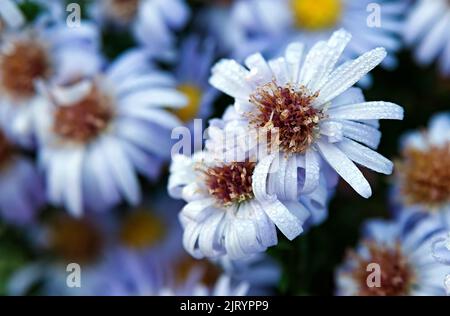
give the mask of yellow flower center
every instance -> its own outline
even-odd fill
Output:
[[[126,218],[125,219],[120,232],[120,238],[123,244],[134,249],[141,249],[152,246],[163,239],[165,235],[164,223],[161,219],[155,216],[150,211],[140,210],[133,213]]]
[[[342,13],[342,5],[341,0],[291,0],[291,6],[294,16],[295,23],[297,27],[315,31],[332,27],[336,24]]]
[[[190,84],[184,84],[179,86],[178,85],[178,90],[183,93],[187,97],[188,101],[187,105],[184,107],[175,111],[175,113],[183,122],[187,122],[195,118],[196,118],[200,108],[202,93],[201,89],[194,85]]]

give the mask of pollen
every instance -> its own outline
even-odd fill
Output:
[[[106,130],[113,117],[113,113],[111,105],[111,98],[94,86],[90,92],[85,97],[73,104],[61,106],[58,107],[55,113],[54,126],[53,126],[55,133],[64,139],[79,143],[87,143]]]
[[[203,171],[205,178],[206,187],[208,188],[208,192],[222,205],[227,206],[237,203],[241,203],[249,200],[253,198],[252,179],[253,174],[256,163],[254,162],[247,161],[243,162],[234,162],[209,168]]]
[[[202,93],[201,89],[194,85],[188,84],[180,85],[177,89],[181,92],[187,97],[188,101],[187,105],[185,107],[178,109],[175,113],[183,122],[187,122],[192,120],[196,117],[199,112],[200,107],[201,103]]]
[[[165,235],[165,225],[161,219],[154,215],[149,211],[143,210],[139,210],[129,215],[123,222],[120,232],[120,238],[123,244],[133,249],[141,249],[155,245],[163,239]]]
[[[1,86],[5,93],[16,99],[28,98],[35,94],[35,80],[43,78],[48,78],[51,73],[51,64],[45,47],[35,40],[22,40],[15,43],[11,43],[11,47],[8,47],[0,56],[0,66]]]
[[[326,29],[335,26],[341,16],[342,6],[341,0],[290,0],[296,26],[299,28],[304,28],[311,31]]]
[[[403,152],[404,160],[399,163],[399,175],[402,181],[402,192],[406,198],[407,202],[413,204],[424,204],[433,207],[437,207],[450,201],[450,142],[441,147],[433,146],[427,150],[407,149]]]
[[[286,153],[304,153],[312,144],[318,136],[318,129],[320,120],[324,117],[323,113],[319,110],[313,107],[313,101],[318,97],[318,93],[312,94],[304,87],[300,87],[296,88],[290,85],[282,87],[277,86],[273,81],[257,89],[255,93],[250,96],[250,102],[257,107],[257,112],[250,114],[249,120],[252,125],[258,129],[265,129],[270,135],[276,135],[277,139],[277,145]]]
[[[349,253],[349,257],[355,259],[357,263],[353,271],[350,272],[358,287],[360,296],[403,296],[408,295],[414,281],[414,274],[406,258],[403,254],[399,244],[392,248],[379,245],[369,241],[366,245],[369,251],[369,257],[366,259],[353,252]],[[374,271],[366,269],[372,263],[378,264],[380,268],[379,284],[374,284],[380,286],[369,286],[368,282],[369,275]],[[375,279],[371,281],[377,281]]]

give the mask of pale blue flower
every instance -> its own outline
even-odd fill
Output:
[[[174,88],[174,78],[158,69],[149,62],[147,53],[140,50],[133,50],[123,54],[104,71],[100,71],[93,79],[88,78],[69,86],[52,85],[46,88],[47,100],[35,114],[39,144],[39,163],[46,172],[49,201],[56,205],[63,205],[74,215],[81,215],[86,208],[97,210],[107,209],[125,200],[133,205],[137,205],[141,199],[140,185],[137,177],[138,173],[153,179],[158,176],[162,162],[170,157],[170,135],[173,128],[181,124],[178,119],[164,108],[179,108],[186,105],[186,98]]]
[[[354,254],[350,254],[338,270],[336,275],[337,289],[337,295],[364,295],[375,296],[379,295],[424,296],[430,296],[445,295],[444,281],[445,277],[450,271],[450,267],[438,263],[432,255],[432,244],[436,237],[444,232],[445,228],[439,216],[429,216],[425,214],[404,210],[398,218],[392,221],[380,220],[371,220],[366,224],[363,239]],[[368,264],[379,264],[379,271],[372,265]],[[381,272],[377,283],[377,271]]]

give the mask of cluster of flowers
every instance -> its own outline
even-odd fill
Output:
[[[14,275],[9,286],[9,293],[25,294],[35,282],[44,280],[44,294],[207,295],[226,295],[264,292],[278,281],[281,269],[263,253],[278,242],[278,230],[290,241],[327,218],[328,205],[340,177],[365,199],[371,197],[371,187],[356,164],[384,174],[392,173],[393,163],[376,152],[380,140],[379,119],[403,120],[403,107],[385,101],[366,101],[361,88],[371,82],[366,75],[379,64],[388,68],[396,67],[395,53],[404,42],[417,45],[417,60],[427,64],[439,57],[443,74],[450,74],[450,41],[444,40],[450,21],[450,6],[446,0],[418,1],[413,7],[410,0],[380,0],[383,19],[379,27],[371,27],[366,15],[370,0],[255,0],[215,1],[194,14],[185,0],[92,1],[85,5],[88,19],[68,28],[65,1],[31,1],[38,8],[36,16],[24,18],[21,1],[3,0],[0,5],[0,206],[2,220],[12,225],[26,227],[34,248],[57,255],[60,260],[37,260]],[[450,229],[449,190],[450,117],[446,114],[435,119],[428,134],[415,133],[404,141],[405,152],[393,198],[395,222],[374,221],[368,225],[367,240],[337,273],[338,294],[388,295],[442,294],[445,274],[445,238],[439,235]],[[214,112],[213,105],[220,91],[234,99],[221,119],[211,119],[204,148],[190,156],[181,153],[171,157],[171,130],[182,125],[192,129],[193,118],[208,118]],[[130,31],[135,45],[110,61],[103,53],[102,30]],[[143,197],[141,176],[156,184],[171,158],[168,194],[187,203],[172,201],[156,189]],[[82,263],[85,283],[80,289],[66,286],[67,262]],[[366,264],[378,261],[383,269],[381,289],[366,287]],[[55,207],[49,220],[41,221],[39,212],[46,204]],[[189,24],[194,31],[181,40],[177,35]],[[229,57],[215,63],[217,57]]]

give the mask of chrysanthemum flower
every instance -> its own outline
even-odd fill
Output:
[[[177,108],[186,105],[186,98],[173,87],[175,81],[165,73],[158,70],[148,63],[146,53],[139,51],[130,51],[119,58],[104,72],[92,79],[86,79],[69,86],[50,86],[46,102],[36,114],[36,121],[40,146],[39,157],[41,165],[46,170],[49,201],[57,205],[64,205],[73,215],[80,215],[85,208],[104,209],[119,203],[123,198],[134,205],[140,202],[140,190],[136,171],[152,179],[158,175],[160,163],[170,155],[170,131],[181,124],[174,116],[162,107]]]
[[[45,203],[45,196],[42,179],[31,160],[21,155],[18,149],[4,130],[0,128],[0,207],[1,217],[7,222],[15,224],[26,224],[33,220],[37,210]]]
[[[177,80],[177,87],[179,91],[186,95],[188,99],[188,104],[184,107],[174,113],[184,122],[188,123],[197,118],[207,118],[212,113],[212,105],[218,94],[217,90],[211,87],[208,82],[211,67],[214,61],[214,46],[212,42],[208,40],[202,41],[197,37],[193,36],[186,39],[182,44],[180,49],[178,58],[179,62],[176,66],[175,71],[175,76]]]
[[[403,109],[395,104],[381,101],[365,102],[360,89],[351,87],[382,61],[386,54],[384,48],[377,48],[364,54],[355,60],[347,61],[335,69],[337,60],[352,37],[349,33],[339,30],[327,41],[318,42],[303,58],[303,45],[299,43],[290,44],[284,56],[267,62],[260,54],[251,55],[245,62],[248,69],[231,60],[222,60],[213,69],[210,83],[218,89],[235,98],[235,110],[242,115],[243,120],[235,125],[249,131],[258,130],[273,135],[282,154],[280,158],[286,166],[304,161],[305,177],[304,190],[309,191],[317,186],[319,178],[321,159],[325,161],[362,196],[368,198],[371,194],[370,185],[354,163],[361,165],[381,173],[390,174],[392,170],[392,163],[373,150],[378,146],[381,134],[378,129],[378,119],[403,119]],[[260,162],[266,165],[275,155],[270,155]],[[253,185],[259,186],[258,179]]]
[[[415,56],[418,62],[428,65],[435,61],[439,62],[439,67],[443,75],[450,75],[450,42],[448,38],[448,30],[450,27],[450,3],[446,0],[418,0],[414,5],[407,19],[404,30],[404,38],[407,44],[411,46],[415,46]]]
[[[337,295],[386,296],[402,296],[445,295],[444,281],[445,277],[450,271],[450,267],[439,263],[433,258],[431,247],[434,238],[444,231],[441,219],[437,216],[433,217],[418,213],[412,215],[407,210],[395,221],[371,220],[367,225],[363,241],[355,252],[350,252],[345,262],[339,269],[336,276],[337,280]],[[378,270],[374,265],[379,265]]]
[[[408,5],[408,1],[400,0],[385,0],[374,2],[369,0],[233,0],[227,16],[231,28],[221,28],[223,23],[215,25],[213,20],[211,26],[223,29],[217,33],[222,34],[222,41],[231,46],[236,57],[244,57],[250,53],[256,52],[251,50],[257,48],[269,53],[278,53],[280,48],[293,41],[301,41],[311,46],[318,41],[328,38],[335,29],[344,28],[354,35],[354,40],[344,54],[345,58],[354,58],[363,53],[379,46],[385,47],[389,53],[394,53],[402,47],[401,36],[404,13]],[[393,67],[396,63],[395,56],[391,54],[384,60],[384,65]]]
[[[174,33],[182,28],[188,20],[190,12],[185,0],[101,0],[93,2],[90,10],[93,17],[102,23],[111,24],[121,27],[131,27],[133,33],[138,42],[143,45],[153,53],[159,55],[173,48],[175,39]]]
[[[10,30],[2,35],[2,41],[0,47],[0,114],[7,122],[16,139],[25,145],[30,145],[33,140],[33,109],[40,106],[42,100],[39,96],[36,86],[38,81],[49,82],[47,81],[67,83],[93,73],[97,71],[102,62],[97,52],[98,32],[92,25],[83,24],[78,28],[68,28],[63,22],[49,25],[42,23],[20,29]]]
[[[402,153],[403,159],[398,162],[397,184],[400,195],[396,195],[396,199],[400,199],[402,203],[419,206],[423,210],[441,210],[450,209],[450,113],[444,113],[436,115],[431,119],[429,128],[425,131],[416,131],[409,133],[403,137],[402,144]]]
[[[297,237],[302,231],[306,220],[310,217],[312,212],[325,212],[328,193],[322,181],[320,186],[309,195],[303,195],[299,200],[299,188],[296,170],[298,166],[292,162],[288,165],[283,165],[288,169],[280,172],[269,172],[277,167],[273,160],[256,163],[257,159],[244,153],[235,155],[243,159],[229,157],[220,153],[220,147],[224,145],[221,141],[227,133],[226,113],[225,120],[215,120],[211,122],[210,135],[205,151],[195,153],[192,157],[181,155],[174,156],[169,181],[169,192],[173,198],[181,198],[188,203],[180,212],[180,219],[184,229],[183,243],[186,250],[196,258],[228,255],[230,259],[239,259],[263,251],[277,243],[276,226],[289,240]]]

